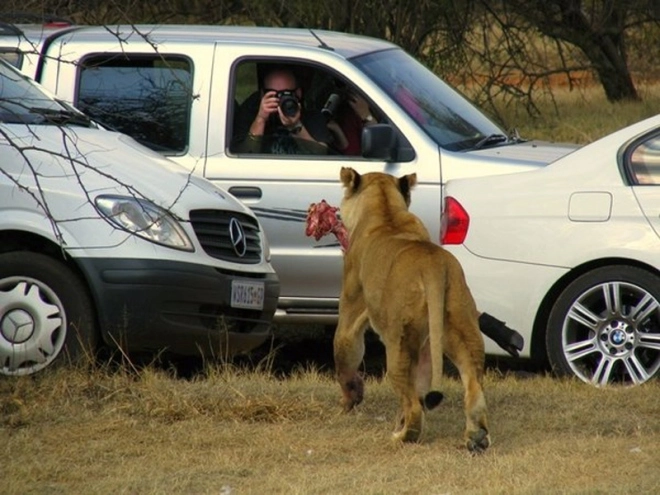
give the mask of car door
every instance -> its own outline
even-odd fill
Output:
[[[205,167],[205,176],[228,190],[249,206],[259,218],[270,242],[273,265],[279,276],[281,285],[280,308],[292,315],[310,313],[322,316],[326,311],[331,319],[335,317],[341,285],[342,255],[338,241],[331,235],[317,241],[305,235],[307,211],[310,204],[325,200],[331,205],[339,207],[343,193],[339,178],[341,167],[352,167],[360,173],[382,171],[397,175],[416,172],[427,186],[421,186],[412,203],[425,206],[426,211],[435,210],[435,223],[439,224],[440,201],[437,147],[433,148],[434,158],[429,174],[422,173],[418,154],[411,160],[404,163],[365,159],[361,157],[336,154],[307,156],[303,155],[278,155],[235,153],[227,145],[231,138],[228,131],[233,120],[233,112],[250,91],[231,89],[239,71],[236,67],[214,76],[215,91],[210,104],[216,108],[226,108],[227,128],[223,129],[217,121],[211,124],[209,134],[218,133],[226,137],[223,148],[218,150],[218,140],[210,140]],[[318,61],[313,62],[297,59],[298,64],[311,64],[319,71]],[[228,81],[226,91],[219,90],[223,85],[216,82],[224,78]],[[358,90],[368,95],[368,90],[357,86]],[[217,62],[219,68],[229,66],[225,63]],[[379,106],[372,98],[371,102],[374,107]],[[282,58],[281,63],[291,62]]]

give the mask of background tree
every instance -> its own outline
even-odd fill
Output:
[[[655,0],[436,0],[423,0],[413,3],[403,0],[289,0],[285,2],[269,0],[163,0],[156,2],[141,0],[4,0],[2,10],[61,15],[82,24],[153,23],[244,24],[270,26],[321,28],[373,36],[389,40],[401,46],[432,69],[467,92],[480,104],[489,106],[494,112],[493,100],[500,97],[522,104],[532,113],[536,112],[535,97],[540,91],[551,95],[553,85],[559,78],[572,88],[588,75],[601,85],[609,101],[636,100],[640,98],[636,84],[649,70],[655,70],[649,53],[655,53],[660,47],[660,4]]]
[[[629,65],[628,41],[645,28],[657,28],[660,20],[660,9],[657,2],[649,0],[630,0],[625,2],[613,0],[480,0],[487,15],[500,25],[503,31],[517,30],[524,31],[537,30],[540,34],[549,38],[556,44],[564,69],[570,70],[570,62],[563,56],[562,46],[569,45],[578,49],[589,63],[603,88],[609,101],[634,100],[640,99],[634,83]]]

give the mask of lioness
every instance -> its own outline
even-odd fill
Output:
[[[340,208],[342,219],[348,231],[350,243],[344,259],[343,282],[339,308],[339,320],[334,339],[334,355],[337,377],[342,389],[344,409],[349,411],[363,400],[364,384],[358,370],[364,355],[364,333],[369,325],[378,333],[386,349],[387,378],[400,398],[402,410],[401,420],[394,433],[394,439],[404,441],[418,441],[423,430],[424,410],[434,409],[442,401],[441,384],[444,352],[458,369],[465,388],[466,446],[471,451],[484,451],[490,444],[486,414],[486,404],[481,385],[484,366],[484,343],[478,324],[478,311],[465,280],[462,269],[455,257],[432,241],[421,220],[408,211],[411,190],[417,183],[416,173],[397,178],[383,173],[359,174],[351,168],[343,167],[340,175],[345,191]]]

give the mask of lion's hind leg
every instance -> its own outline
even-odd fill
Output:
[[[475,330],[464,333],[452,331],[452,338],[448,339],[447,354],[458,370],[465,390],[464,403],[466,421],[465,436],[465,443],[469,451],[477,453],[485,451],[491,444],[487,420],[487,408],[482,386],[484,359],[483,343],[478,328],[475,323]],[[463,338],[455,339],[460,334]],[[473,332],[475,337],[471,338]]]
[[[387,378],[399,398],[401,406],[401,411],[397,427],[393,434],[394,441],[415,442],[419,441],[423,431],[424,423],[424,408],[419,395],[417,379],[418,379],[419,350],[409,342],[405,342],[393,340],[386,342]]]
[[[465,440],[467,448],[470,452],[479,453],[484,451],[489,447],[491,442],[487,422],[486,408],[486,403],[480,381],[468,373],[465,379],[461,373],[461,376],[466,389],[465,396],[465,409],[466,421]]]

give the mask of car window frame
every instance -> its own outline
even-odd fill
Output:
[[[659,127],[636,138],[625,146],[625,151],[623,152],[622,163],[623,173],[625,178],[629,185],[646,187],[647,186],[660,186],[660,127]],[[648,166],[641,162],[635,163],[635,152],[639,151],[639,149],[651,141],[655,141],[657,145],[655,148],[658,151],[656,161],[658,163],[653,165],[658,168],[655,173],[649,173]],[[646,182],[640,179],[640,175],[649,175],[653,178],[650,182]],[[643,156],[651,156],[648,152]],[[647,169],[642,172],[641,168]]]
[[[355,155],[342,154],[341,152],[325,154],[303,154],[249,153],[236,151],[232,145],[235,131],[234,130],[237,95],[237,74],[240,66],[245,63],[282,65],[288,67],[294,66],[301,67],[314,71],[322,71],[330,78],[337,79],[355,89],[369,104],[376,114],[380,116],[382,122],[387,123],[393,127],[402,146],[412,149],[410,142],[400,130],[392,124],[387,114],[371,99],[367,93],[337,70],[325,64],[307,59],[298,57],[246,55],[236,58],[231,65],[229,72],[226,106],[227,110],[225,126],[225,151],[227,155],[236,158],[289,160],[296,158],[311,160],[339,160],[353,162],[377,162],[382,160],[375,158],[368,158],[359,154]],[[406,162],[415,160],[416,153],[412,153]],[[257,89],[260,84],[257,80]]]

